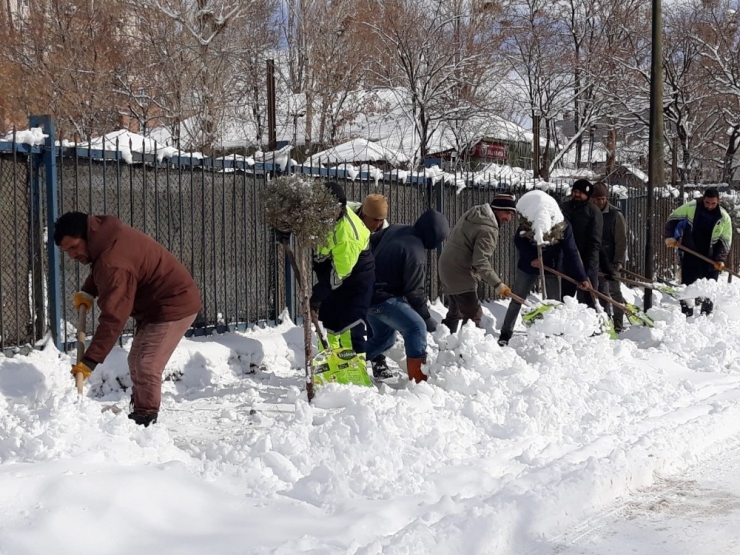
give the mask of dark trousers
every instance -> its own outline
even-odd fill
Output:
[[[599,278],[599,286],[598,291],[610,297],[615,301],[623,305],[626,303],[621,291],[621,285],[617,280],[610,281],[603,278]],[[624,322],[624,315],[623,311],[604,300],[599,300],[606,313],[613,319],[615,331],[622,331]]]
[[[447,326],[453,334],[457,331],[462,319],[463,326],[468,320],[472,320],[478,328],[480,326],[482,315],[482,309],[476,291],[452,295],[447,295],[448,305],[448,313],[441,323]]]
[[[540,275],[527,273],[517,268],[514,285],[512,291],[521,298],[526,299],[529,294],[536,283],[540,281]],[[501,332],[502,337],[511,337],[518,316],[521,308],[521,304],[515,300],[511,299],[502,325]],[[545,277],[545,284],[548,299],[560,300],[560,286],[559,277],[549,273]]]
[[[590,291],[585,291],[580,289],[574,284],[564,279],[561,285],[561,299],[567,296],[575,297],[577,301],[595,309],[596,307],[593,296]],[[598,286],[598,268],[594,269],[587,269],[586,272],[592,287],[597,288]]]
[[[367,312],[371,302],[373,291],[373,275],[369,275],[366,279],[356,279],[348,280],[332,293],[320,306],[318,315],[328,334],[340,336],[349,329],[351,333],[351,348],[358,353],[366,353],[366,324]]]

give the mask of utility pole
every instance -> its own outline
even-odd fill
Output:
[[[274,60],[268,58],[267,63],[267,91],[268,113],[268,149],[273,152],[276,148],[277,143],[276,136],[276,101],[275,78],[275,69]]]
[[[540,151],[540,115],[538,110],[534,108],[532,116],[533,148],[533,161],[532,166],[533,172],[533,176],[535,180],[539,177]]]
[[[663,105],[662,38],[662,11],[661,0],[652,0],[652,48],[650,92],[649,160],[649,168],[647,189],[645,265],[645,275],[651,282],[654,277],[653,229],[654,225],[654,187],[664,185]],[[652,289],[645,289],[644,298],[644,309],[647,310],[652,307]]]

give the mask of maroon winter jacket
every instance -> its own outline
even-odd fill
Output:
[[[97,363],[103,362],[123,330],[127,320],[131,315],[139,324],[174,321],[199,313],[201,306],[201,299],[196,285],[188,270],[168,251],[151,237],[123,223],[114,216],[88,216],[87,242],[92,264],[92,270],[81,290],[97,298],[97,303],[100,310],[99,324],[85,358]]]

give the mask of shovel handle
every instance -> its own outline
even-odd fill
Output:
[[[676,243],[676,247],[691,255],[704,261],[712,265],[716,264],[716,262],[710,258],[699,253],[694,250],[684,246],[680,243]],[[736,277],[740,278],[740,274],[732,271],[725,267],[723,270]]]
[[[77,362],[79,363],[83,359],[85,352],[86,330],[86,324],[87,308],[85,305],[81,305],[78,310],[77,335]],[[82,395],[83,391],[84,377],[80,372],[74,375],[78,394]]]
[[[610,297],[601,293],[592,287],[590,290],[591,294],[610,303],[621,310],[626,314],[638,317],[638,315],[624,305],[614,300]],[[566,280],[576,285],[581,285],[576,280],[554,269],[545,266],[545,270]]]
[[[320,345],[324,350],[328,350],[328,343],[324,335],[318,319],[318,315],[315,311],[311,311],[311,320],[315,327],[318,339]]]

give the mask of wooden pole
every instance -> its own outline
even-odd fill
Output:
[[[81,362],[84,356],[86,347],[85,343],[86,339],[86,324],[87,308],[85,305],[81,305],[78,311],[77,334],[77,363]],[[84,378],[83,374],[78,372],[75,376],[76,387],[79,395],[83,395],[83,390]]]

